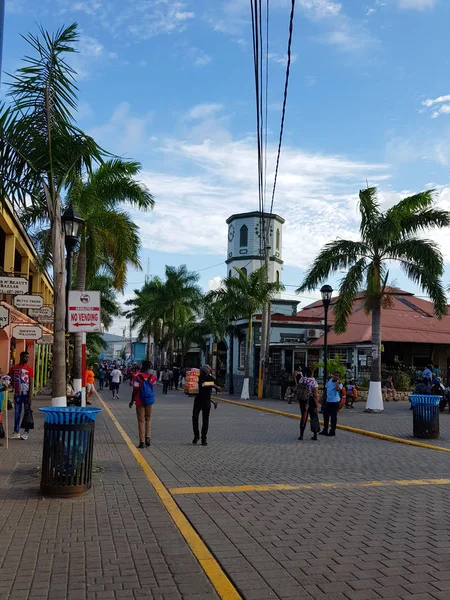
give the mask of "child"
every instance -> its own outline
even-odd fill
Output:
[[[355,384],[354,379],[352,379],[349,381],[351,382],[346,385],[346,400],[345,407],[348,408],[354,408],[353,406],[354,402],[357,397],[357,388]]]

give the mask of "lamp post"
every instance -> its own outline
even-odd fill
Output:
[[[326,400],[326,391],[327,377],[328,375],[327,370],[328,348],[328,310],[331,302],[331,298],[333,290],[330,285],[323,285],[320,291],[322,299],[324,310],[324,326],[325,330],[324,335],[324,394],[323,396]]]
[[[67,252],[67,272],[66,295],[66,333],[68,332],[69,326],[69,309],[69,292],[72,286],[73,262],[73,253],[78,243],[79,231],[84,221],[71,203],[65,210],[62,215],[62,220],[64,228],[65,240],[65,244]]]
[[[230,335],[229,370],[229,395],[234,395],[234,389],[233,370],[234,364],[233,366],[234,360],[234,336],[236,321],[233,317],[230,321],[229,331]]]

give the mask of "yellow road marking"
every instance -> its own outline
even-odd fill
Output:
[[[373,487],[406,486],[445,485],[450,485],[450,479],[420,479],[416,480],[391,480],[383,481],[349,482],[318,483],[304,484],[277,484],[255,485],[222,486],[190,487],[172,488],[168,491],[173,495],[203,494],[226,493],[232,493],[274,491],[307,490],[322,488],[338,489],[340,488]]]
[[[386,441],[424,448],[447,453],[450,453],[450,449],[429,444],[414,441],[400,438],[371,431],[357,428],[345,425],[337,424],[337,428],[346,431]],[[300,415],[295,414],[241,402],[231,400],[219,397],[213,397],[217,400],[227,403],[278,415],[298,420],[300,420]],[[323,425],[323,420],[319,422]]]
[[[118,421],[111,410],[95,390],[97,398],[111,419],[134,456],[168,512],[211,582],[217,593],[222,600],[243,600],[218,563],[177,505],[169,491],[164,485],[144,458],[140,451],[136,448],[128,435]]]

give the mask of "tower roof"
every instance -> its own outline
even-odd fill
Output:
[[[234,220],[243,218],[254,217],[260,218],[262,214],[258,211],[252,211],[254,212],[249,212],[234,214],[229,217],[226,221],[227,224],[230,224]],[[276,214],[272,213],[263,213],[263,217],[268,219],[272,219],[277,221],[282,224],[285,224],[285,219]]]

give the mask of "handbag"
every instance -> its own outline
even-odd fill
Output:
[[[24,412],[24,415],[22,419],[21,428],[28,430],[34,429],[34,423],[33,412],[31,408],[26,408]]]
[[[320,425],[318,416],[315,412],[311,417],[311,423],[310,421],[311,431],[314,435],[315,434],[320,432]]]

